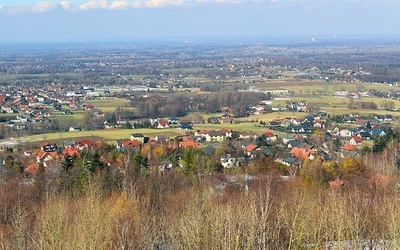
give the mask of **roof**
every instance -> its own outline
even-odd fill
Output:
[[[164,120],[160,120],[162,121],[159,121],[159,126],[168,126],[168,122]]]
[[[253,151],[258,148],[258,146],[254,144],[251,144],[247,145],[244,149],[244,151],[249,152]]]
[[[80,153],[78,148],[68,148],[64,149],[62,153],[63,153],[64,156],[70,156],[79,155],[79,153]]]
[[[263,134],[267,137],[271,137],[274,136],[274,133],[270,131],[268,131]]]
[[[342,150],[346,150],[351,151],[355,150],[358,148],[356,146],[352,145],[349,143],[349,144],[344,145],[346,146],[342,146]]]
[[[26,172],[35,174],[36,173],[38,168],[39,168],[40,164],[38,163],[34,163],[32,164],[31,164],[26,168],[23,170]]]
[[[181,141],[183,142],[179,142],[179,146],[185,148],[191,147],[197,149],[199,148],[199,146],[196,142],[192,141]]]
[[[135,147],[139,145],[139,142],[136,140],[124,140],[126,141],[122,141],[121,145],[122,147],[126,147],[130,146]]]
[[[361,143],[362,141],[362,137],[358,136],[353,136],[352,139],[357,143]]]
[[[307,159],[310,155],[314,154],[314,151],[309,149],[306,149],[295,147],[290,151],[290,154],[295,155],[293,156],[299,159],[303,159],[301,160]]]
[[[130,135],[132,136],[130,137],[144,137],[144,135],[140,133],[135,133]]]

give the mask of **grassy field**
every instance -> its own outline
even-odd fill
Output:
[[[112,112],[118,107],[129,107],[129,100],[117,98],[109,98],[105,99],[101,99],[89,100],[85,103],[92,105],[96,108],[98,108],[104,111],[105,112]]]
[[[255,83],[251,85],[262,90],[286,89],[295,92],[295,94],[302,94],[315,92],[320,93],[334,94],[337,91],[345,90],[350,91],[365,91],[369,89],[373,89],[382,91],[399,90],[399,88],[381,84],[373,84],[353,83],[337,82],[315,81],[298,81],[291,79],[287,80],[273,80],[275,81],[268,80],[264,83]]]

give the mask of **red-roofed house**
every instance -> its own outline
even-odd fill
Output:
[[[28,167],[27,166],[24,170],[25,173],[30,174],[35,174],[37,171],[40,165],[39,163],[32,163],[34,164],[30,164]]]
[[[357,147],[349,143],[350,144],[347,144],[343,146],[342,145],[342,150],[351,151],[357,150]]]
[[[314,159],[314,157],[315,151],[311,149],[306,149],[297,147],[293,147],[290,152],[295,158],[299,159],[304,160],[308,158],[309,159]]]
[[[183,142],[179,142],[179,146],[185,148],[191,147],[195,149],[198,149],[199,147],[199,146],[196,142],[192,141],[181,141]]]
[[[164,120],[162,120],[158,122],[157,128],[161,129],[168,128],[169,128],[168,122]]]
[[[94,106],[92,105],[86,105],[85,108],[85,110],[90,110],[94,109]]]
[[[353,136],[351,140],[350,139],[350,144],[354,146],[361,145],[362,141],[363,141],[361,136]]]
[[[78,148],[67,148],[65,149],[64,149],[62,153],[63,153],[63,156],[75,156],[73,155],[79,156],[80,154],[80,152]]]

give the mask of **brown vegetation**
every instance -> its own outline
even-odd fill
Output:
[[[0,194],[1,244],[2,249],[202,249],[301,249],[310,246],[322,249],[330,242],[348,242],[354,250],[361,248],[361,244],[384,244],[386,249],[395,249],[399,247],[400,209],[397,190],[393,187],[352,184],[333,190],[310,184],[301,180],[282,181],[270,176],[260,176],[245,187],[240,183],[215,185],[220,183],[218,175],[196,180],[178,173],[162,176],[152,174],[144,178],[139,178],[130,190],[105,195],[94,182],[80,195],[61,194],[48,190],[41,193],[32,186],[5,186]]]

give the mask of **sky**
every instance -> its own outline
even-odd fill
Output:
[[[394,0],[57,0],[40,1],[34,0],[0,0],[0,42],[46,42],[69,41],[114,41],[180,39],[221,38],[222,39],[252,39],[284,37],[295,37],[344,36],[363,36],[368,35],[381,36],[400,35],[400,0]]]

